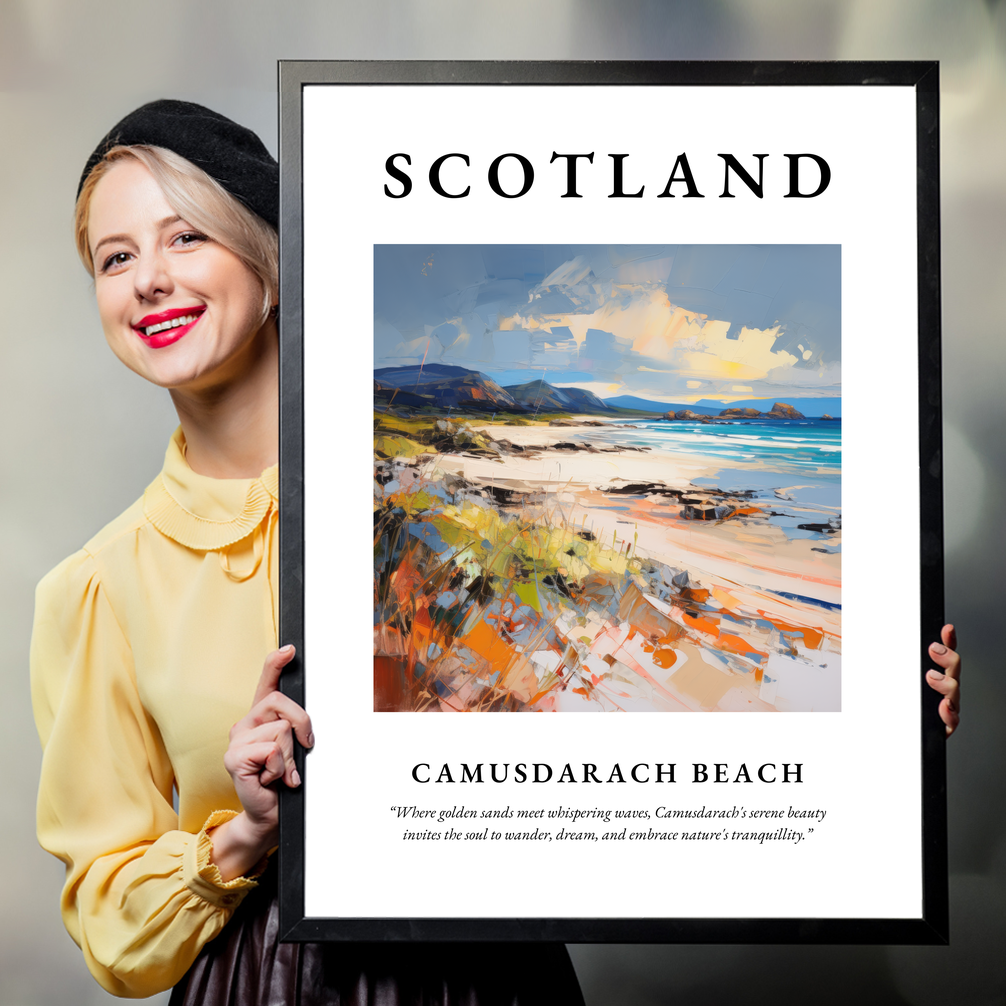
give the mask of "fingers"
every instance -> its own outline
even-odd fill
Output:
[[[929,671],[927,675],[927,683],[937,691],[941,691],[941,686],[946,683],[951,684],[954,689],[952,694],[945,695],[939,705],[938,710],[941,719],[945,725],[946,734],[949,738],[956,729],[960,721],[960,715],[957,703],[957,682],[944,676],[940,678],[935,677],[939,672]]]
[[[231,729],[231,738],[242,732],[253,729],[263,724],[279,720],[285,721],[292,726],[301,745],[307,748],[314,747],[314,736],[310,717],[302,707],[281,692],[275,691],[269,693],[251,709],[249,713]]]
[[[952,650],[957,650],[957,638],[955,626],[951,624],[943,625],[941,632],[941,639],[943,644]]]
[[[949,737],[958,726],[960,718],[959,700],[960,690],[960,684],[956,677],[956,673],[959,667],[959,658],[946,673],[933,669],[928,670],[926,677],[928,685],[944,697],[939,706],[939,714],[946,727],[946,733]],[[934,658],[945,655],[933,654]]]
[[[959,679],[961,663],[961,657],[956,651],[956,634],[953,625],[946,625],[941,632],[942,643],[930,643],[929,652],[930,657],[950,678]]]
[[[262,786],[267,786],[283,777],[286,765],[286,760],[281,746],[277,743],[261,742],[261,743],[249,746],[249,750],[255,753],[256,758],[260,760],[261,768],[259,775],[259,781]]]
[[[287,645],[270,653],[265,659],[262,671],[252,704],[253,708],[268,694],[278,689],[278,684],[282,671],[295,655],[296,651],[294,645]]]
[[[288,645],[270,653],[265,660],[250,712],[233,730],[246,729],[277,718],[287,719],[293,726],[298,739],[303,746],[309,748],[314,746],[314,737],[310,718],[301,706],[278,690],[278,683],[283,670],[296,654],[295,646]]]
[[[956,712],[958,708],[957,702],[960,685],[956,679],[947,674],[931,669],[926,674],[928,684],[948,701],[952,710]]]
[[[940,716],[945,725],[947,738],[953,734],[960,722],[960,716],[958,711],[950,705],[948,699],[944,699],[940,704],[939,711]]]
[[[932,643],[929,649],[929,656],[942,670],[947,675],[955,679],[959,678],[961,662],[960,654],[938,643]]]
[[[945,725],[946,733],[948,737],[956,730],[960,720],[960,685],[961,659],[956,650],[958,644],[955,627],[951,624],[946,624],[941,631],[941,643],[931,643],[928,656],[943,670],[931,669],[926,674],[927,684],[944,697],[939,705],[939,714]]]
[[[259,786],[264,787],[283,777],[286,765],[281,745],[275,741],[266,740],[241,745],[236,748],[229,749],[224,758],[225,767],[234,779],[237,788],[239,781],[249,782],[256,779]]]
[[[285,784],[291,788],[297,788],[301,781],[294,759],[291,725],[285,720],[277,720],[272,722],[263,724],[248,733],[248,741],[250,745],[272,742],[272,750],[264,763],[259,778],[261,784],[265,786],[282,778]]]
[[[295,788],[302,784],[295,762],[293,736],[305,747],[313,747],[314,739],[310,717],[301,706],[278,690],[279,676],[295,655],[295,648],[291,645],[271,652],[266,658],[251,709],[230,731],[230,742],[225,758],[225,766],[231,775],[246,810],[266,795],[262,790],[281,779],[288,787]]]
[[[239,774],[247,780],[257,775],[260,786],[266,786],[282,778],[287,787],[296,788],[302,781],[295,765],[291,726],[287,720],[276,719],[241,732],[233,738],[225,758],[225,766],[232,775]]]

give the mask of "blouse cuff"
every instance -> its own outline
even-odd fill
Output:
[[[208,831],[236,817],[239,812],[232,810],[221,810],[212,812],[193,842],[186,843],[183,859],[183,877],[187,887],[201,898],[218,907],[225,909],[234,909],[244,898],[248,891],[258,886],[256,880],[264,871],[269,863],[266,855],[247,875],[224,881],[218,867],[211,860],[213,846]]]

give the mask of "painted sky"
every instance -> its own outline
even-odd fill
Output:
[[[481,371],[504,386],[542,378],[555,385],[577,385],[605,398],[628,394],[651,399],[679,402],[836,397],[841,395],[840,247],[836,245],[668,245],[652,246],[543,245],[375,245],[375,368],[435,361]]]

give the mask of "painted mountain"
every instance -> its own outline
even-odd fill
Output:
[[[457,410],[469,412],[505,412],[521,414],[556,413],[611,414],[619,410],[608,405],[591,392],[577,388],[557,388],[541,380],[503,387],[482,373],[459,367],[440,364],[422,366],[388,367],[374,370],[375,405],[380,408],[394,407],[410,409]]]
[[[374,369],[374,381],[375,405],[386,407],[390,405],[409,408],[431,408],[437,410],[461,409],[466,411],[487,412],[504,411],[521,413],[529,411],[494,381],[478,372],[459,367],[439,364]]]
[[[508,386],[504,389],[518,402],[531,411],[536,412],[613,413],[618,409],[609,405],[589,391],[573,387],[557,388],[543,381],[531,381],[523,384]]]

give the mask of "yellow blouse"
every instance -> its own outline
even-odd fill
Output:
[[[278,468],[272,467],[255,480],[218,480],[195,474],[185,461],[181,430],[171,438],[163,469],[141,499],[44,578],[38,586],[31,654],[32,695],[36,722],[44,750],[37,814],[39,842],[67,865],[61,903],[65,926],[83,951],[89,969],[103,988],[119,996],[144,997],[171,987],[185,974],[203,945],[218,934],[255,881],[244,877],[225,882],[209,858],[211,846],[205,831],[241,810],[223,761],[230,727],[248,712],[265,655],[276,646],[278,585],[277,526]]]

